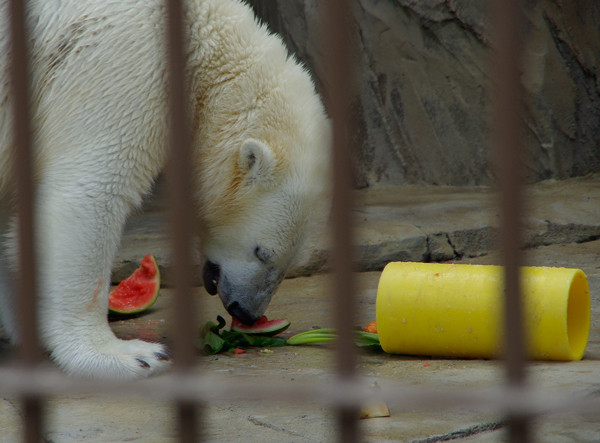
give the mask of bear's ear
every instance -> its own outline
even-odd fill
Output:
[[[248,139],[241,146],[239,155],[238,164],[241,171],[245,176],[249,184],[259,183],[266,184],[272,181],[275,167],[275,156],[272,150],[265,144],[257,140],[252,139]]]

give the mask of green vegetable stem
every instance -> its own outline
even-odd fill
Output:
[[[289,345],[302,345],[318,343],[324,343],[334,341],[337,337],[334,329],[329,329],[326,328],[322,329],[316,329],[303,332],[299,333],[288,338],[287,343]]]

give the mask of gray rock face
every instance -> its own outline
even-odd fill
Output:
[[[490,136],[489,130],[492,90],[490,71],[492,67],[491,32],[488,13],[489,0],[360,0],[356,2],[357,57],[359,61],[358,140],[358,185],[404,184],[478,185],[491,183],[493,175],[489,160]],[[538,0],[527,11],[528,32],[524,40],[523,63],[525,150],[523,157],[529,182],[552,178],[566,178],[600,170],[600,81],[598,77],[600,61],[600,2],[589,0],[570,2],[555,0]],[[253,0],[254,9],[276,31],[282,34],[286,43],[313,71],[319,85],[323,85],[321,41],[318,25],[318,0]]]

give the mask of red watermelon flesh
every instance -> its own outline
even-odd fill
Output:
[[[142,259],[140,266],[135,270],[131,276],[126,279],[121,281],[113,291],[109,295],[109,310],[111,313],[124,314],[133,314],[141,312],[147,309],[153,305],[157,299],[160,287],[160,273],[155,259],[150,253]]]
[[[286,319],[282,319],[268,320],[267,316],[263,316],[251,326],[248,326],[244,324],[236,318],[232,317],[231,331],[241,332],[249,334],[268,336],[273,336],[283,332],[290,326],[291,322]]]

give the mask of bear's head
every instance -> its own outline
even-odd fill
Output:
[[[212,294],[218,294],[228,312],[246,324],[252,324],[262,315],[288,269],[301,252],[306,238],[326,225],[328,213],[331,129],[324,108],[306,71],[292,60],[288,59],[276,67],[258,63],[201,97],[201,106],[196,107],[197,148],[196,177],[199,183],[196,199],[199,208],[201,231],[201,251],[204,258],[203,275],[206,290]]]

